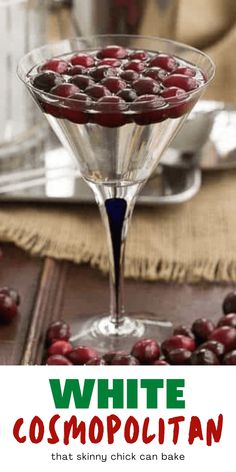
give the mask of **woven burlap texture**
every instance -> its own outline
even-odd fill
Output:
[[[161,279],[166,280],[196,282],[200,280],[215,280],[232,281],[236,280],[236,227],[235,220],[236,190],[236,171],[210,174],[204,177],[203,187],[200,192],[193,200],[177,206],[163,207],[142,208],[137,205],[131,225],[128,239],[126,255],[126,275],[132,277],[153,280]],[[99,213],[96,207],[57,207],[8,205],[0,209],[0,232],[1,240],[14,242],[31,253],[74,261],[78,263],[88,262],[104,271],[108,270],[108,261],[104,230],[102,226]]]

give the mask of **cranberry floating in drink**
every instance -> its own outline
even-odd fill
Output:
[[[121,350],[129,353],[132,345],[141,338],[162,340],[171,334],[171,324],[162,320],[162,312],[154,316],[143,311],[130,317],[125,313],[123,295],[124,248],[129,222],[138,192],[156,167],[161,156],[214,75],[214,65],[207,55],[191,47],[171,41],[153,37],[104,35],[68,40],[40,48],[23,57],[19,67],[19,75],[25,83],[61,141],[74,155],[81,175],[94,192],[106,229],[109,249],[111,292],[110,315],[98,315],[80,324],[80,332],[73,335],[78,344],[96,349],[88,352],[85,348],[80,352],[74,350],[67,355],[71,362],[81,363],[81,352],[89,356],[86,362],[99,363],[101,352]],[[170,358],[174,364],[180,356],[183,363],[188,362],[195,341],[187,336],[180,336],[183,342],[172,345],[178,351]],[[137,357],[124,354],[112,362],[131,364]],[[63,341],[63,329],[56,326],[49,334],[50,339],[54,338],[54,332],[58,331]],[[156,353],[149,363],[158,362],[158,348]],[[143,354],[148,360],[148,347]],[[63,361],[54,357],[50,362]]]

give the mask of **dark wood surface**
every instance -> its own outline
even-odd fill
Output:
[[[73,329],[78,327],[81,319],[96,314],[107,312],[109,304],[108,279],[98,271],[86,265],[80,266],[67,262],[59,262],[49,258],[45,259],[33,258],[20,249],[10,244],[1,245],[4,254],[0,264],[0,286],[11,286],[18,289],[22,300],[19,315],[10,326],[0,326],[0,364],[41,364],[43,356],[45,331],[51,320],[62,318],[71,323]],[[222,300],[229,290],[236,287],[232,284],[214,284],[182,285],[171,283],[126,280],[126,305],[127,311],[146,311],[155,313],[157,317],[169,319],[176,325],[183,322],[189,325],[195,318],[205,316],[217,320],[221,315]]]

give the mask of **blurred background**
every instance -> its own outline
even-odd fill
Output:
[[[0,197],[5,199],[9,197],[30,199],[35,198],[77,197],[78,192],[84,199],[88,198],[88,190],[75,184],[74,171],[66,156],[61,152],[59,160],[58,148],[59,144],[52,136],[48,139],[48,128],[16,74],[17,63],[26,52],[45,43],[79,35],[111,33],[154,35],[178,40],[199,48],[209,53],[216,65],[217,72],[215,79],[205,94],[204,100],[210,100],[192,116],[174,143],[171,150],[162,162],[170,168],[186,168],[186,156],[195,155],[193,160],[188,159],[187,167],[191,167],[191,172],[170,176],[166,173],[167,183],[162,179],[150,191],[156,193],[157,202],[168,195],[175,194],[192,188],[189,197],[194,195],[200,186],[200,176],[192,172],[193,164],[205,169],[234,166],[236,161],[236,142],[235,135],[236,117],[234,107],[236,103],[236,62],[235,58],[236,36],[236,0],[153,0],[0,0],[0,56],[1,78],[0,105],[0,172]],[[219,131],[223,127],[227,142],[231,144],[226,146],[214,141],[219,139]],[[183,184],[181,190],[172,187],[177,181]],[[57,153],[56,168],[54,173],[55,149]],[[69,174],[65,177],[65,165]]]

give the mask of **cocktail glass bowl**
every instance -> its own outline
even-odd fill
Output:
[[[34,50],[25,56],[19,64],[18,73],[39,106],[62,143],[74,158],[83,178],[93,190],[106,230],[109,251],[110,271],[110,314],[102,314],[91,317],[84,323],[79,324],[79,331],[75,333],[73,339],[81,344],[93,346],[100,352],[113,349],[128,350],[135,341],[141,337],[151,337],[160,340],[167,336],[172,326],[163,313],[151,314],[145,313],[145,307],[140,307],[140,314],[127,315],[124,306],[124,281],[123,277],[125,257],[125,244],[129,223],[138,193],[156,167],[163,153],[183,123],[192,108],[204,91],[214,75],[214,65],[207,55],[191,47],[173,41],[157,38],[126,35],[99,35],[101,36],[81,37],[44,46]],[[155,107],[151,109],[146,101],[127,110],[118,110],[111,106],[104,104],[102,110],[95,107],[85,108],[82,102],[69,98],[59,97],[35,88],[29,78],[32,70],[37,66],[56,56],[68,57],[78,51],[94,51],[111,44],[115,44],[126,48],[159,52],[175,56],[194,65],[202,71],[205,82],[196,89],[186,93],[182,100],[169,100],[168,105]]]

